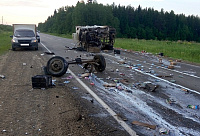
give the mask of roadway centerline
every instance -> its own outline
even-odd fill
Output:
[[[78,83],[79,81],[80,85],[82,85],[85,90],[93,96],[96,100],[97,101],[98,101],[107,112],[111,114],[110,115],[124,128],[131,136],[138,136],[135,131],[130,128],[125,122],[126,121],[124,121],[120,119],[118,119],[117,115],[104,101],[99,97],[82,81],[68,68],[68,70],[70,73],[77,81]],[[48,50],[48,52],[50,52],[51,54],[51,52],[45,45],[41,43],[44,48]]]

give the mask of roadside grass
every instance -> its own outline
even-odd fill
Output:
[[[120,48],[129,50],[140,51],[144,50],[150,53],[156,54],[160,53],[164,53],[164,56],[170,57],[175,59],[179,59],[192,62],[199,63],[200,63],[200,43],[191,42],[181,41],[174,42],[170,41],[165,41],[147,40],[129,39],[123,39],[117,38],[114,46]]]
[[[0,33],[0,55],[1,55],[7,52],[11,47],[11,40],[10,35],[12,35],[12,32],[8,32],[2,31]]]

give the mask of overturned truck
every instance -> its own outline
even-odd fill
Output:
[[[98,53],[102,50],[113,50],[113,46],[115,41],[115,36],[116,32],[115,28],[110,27],[106,26],[77,26],[76,29],[76,33],[73,33],[73,38],[77,44],[77,49],[83,51]],[[65,74],[68,68],[69,63],[70,64],[79,64],[84,65],[83,68],[88,69],[90,69],[90,73],[92,71],[93,67],[94,67],[96,71],[101,72],[105,71],[106,66],[105,57],[99,54],[95,54],[93,59],[83,60],[80,58],[76,58],[73,60],[68,62],[63,58],[59,56],[56,56],[52,58],[47,62],[47,66],[45,68],[46,73],[53,76],[61,76]]]
[[[96,26],[76,26],[76,33],[73,33],[73,38],[77,43],[78,44],[77,47],[89,52],[96,52],[96,53],[101,51],[102,50],[113,50],[113,47],[115,40],[116,29],[108,26],[98,26],[94,25]]]

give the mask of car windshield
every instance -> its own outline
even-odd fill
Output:
[[[14,36],[19,37],[35,37],[35,35],[33,31],[31,30],[16,30],[14,34]]]

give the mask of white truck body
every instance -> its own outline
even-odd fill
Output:
[[[12,50],[15,51],[17,47],[18,48],[32,48],[36,50],[38,50],[38,42],[37,38],[36,25],[34,24],[13,24],[13,35],[11,36],[12,40],[11,39],[12,46]]]
[[[16,30],[21,29],[26,29],[33,30],[36,36],[36,25],[34,24],[13,24],[13,34]]]

